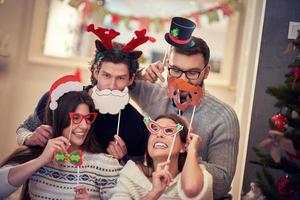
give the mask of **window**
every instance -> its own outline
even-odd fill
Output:
[[[85,24],[92,23],[99,27],[99,16],[96,14],[92,14],[93,17],[88,19],[84,18],[82,13],[68,4],[69,0],[53,0],[39,1],[35,0],[35,4],[33,22],[33,31],[31,36],[29,60],[33,62],[53,63],[68,66],[86,66],[94,53],[94,45],[95,35],[85,32]],[[238,27],[238,14],[235,14],[230,17],[223,17],[222,13],[218,13],[219,17],[217,22],[211,23],[208,22],[208,16],[200,15],[201,27],[196,29],[194,35],[204,38],[210,47],[211,51],[211,59],[212,69],[207,84],[228,87],[232,86],[234,59],[235,44]],[[153,10],[157,10],[156,17],[165,17],[165,13],[174,13],[183,15],[195,11],[195,9],[201,10],[210,8],[215,3],[196,4],[197,1],[190,1],[187,3],[184,1],[176,0],[177,3],[168,0],[164,1],[165,7],[155,3],[151,0],[137,1],[130,0],[126,1],[110,0],[104,5],[113,12],[119,12],[120,15],[129,15],[135,12],[135,16],[144,15],[148,6],[156,6],[148,15],[153,18],[155,14]],[[169,32],[169,21],[165,26],[161,26],[161,31],[157,33],[153,24],[150,24],[148,34],[156,38],[158,42],[144,44],[141,48],[147,64],[159,58],[169,46],[164,40],[164,33]],[[123,20],[117,25],[111,25],[111,16],[106,15],[103,22],[104,26],[113,28],[122,33],[114,40],[126,43],[134,36],[133,30],[128,30],[128,21]],[[134,30],[139,29],[139,25],[133,20],[130,25]],[[179,9],[182,13],[178,13]],[[194,3],[194,5],[189,4]]]

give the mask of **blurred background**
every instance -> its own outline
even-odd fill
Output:
[[[145,44],[138,48],[143,51],[142,67],[146,67],[149,63],[161,60],[168,46],[164,39],[164,34],[168,32],[170,21],[173,16],[182,16],[193,20],[197,25],[194,35],[202,38],[210,45],[212,70],[206,83],[206,89],[211,93],[233,107],[238,114],[241,130],[239,154],[236,175],[233,183],[232,192],[234,199],[239,199],[242,192],[249,190],[250,181],[255,180],[255,171],[253,165],[247,163],[253,158],[252,146],[258,143],[268,131],[268,118],[274,111],[274,99],[265,93],[265,88],[270,85],[280,84],[283,80],[283,75],[290,58],[281,54],[288,42],[288,29],[289,21],[300,21],[300,1],[296,0],[242,0],[238,1],[234,0],[25,0],[0,0],[0,128],[0,150],[0,160],[17,147],[15,132],[18,125],[33,111],[38,100],[43,93],[48,90],[52,82],[60,76],[73,73],[76,68],[80,68],[84,84],[89,84],[89,63],[95,50],[94,45],[95,35],[85,32],[85,26],[90,23],[108,28],[113,28],[122,33],[115,40],[126,44],[134,35],[134,30],[147,28],[148,34],[156,38],[156,43]]]

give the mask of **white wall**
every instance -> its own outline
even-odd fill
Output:
[[[9,0],[0,5],[0,30],[10,35],[9,51],[10,53],[10,63],[8,67],[9,71],[4,74],[0,74],[0,90],[1,94],[0,103],[0,128],[1,126],[0,135],[1,140],[0,143],[0,160],[17,146],[15,131],[19,123],[20,123],[26,118],[28,114],[32,113],[39,98],[49,87],[52,82],[62,75],[73,73],[74,69],[73,68],[47,65],[41,65],[28,62],[28,45],[31,31],[32,13],[34,0],[28,0],[24,1],[20,0]],[[88,82],[88,71],[84,69],[83,76]]]

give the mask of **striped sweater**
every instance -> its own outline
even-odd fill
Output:
[[[203,97],[202,97],[200,106],[196,108],[192,125],[193,132],[199,134],[203,140],[201,149],[199,154],[204,162],[200,162],[205,165],[207,170],[213,177],[213,184],[214,198],[218,199],[227,196],[231,188],[231,183],[235,173],[238,150],[239,134],[239,125],[237,117],[233,109],[210,94],[206,91]],[[131,97],[143,110],[149,116],[154,119],[161,114],[177,114],[177,109],[173,105],[171,100],[167,95],[167,89],[166,85],[152,84],[145,81],[137,80],[134,88],[130,92]],[[193,108],[189,107],[182,115],[188,120],[191,119]]]

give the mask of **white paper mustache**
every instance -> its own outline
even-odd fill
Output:
[[[93,91],[92,96],[91,96],[94,102],[96,109],[98,109],[100,113],[105,114],[109,113],[112,114],[118,114],[120,110],[124,109],[127,104],[128,104],[129,100],[128,88],[126,87],[123,91],[115,90],[103,89],[105,90],[99,90],[95,85],[92,90]]]

